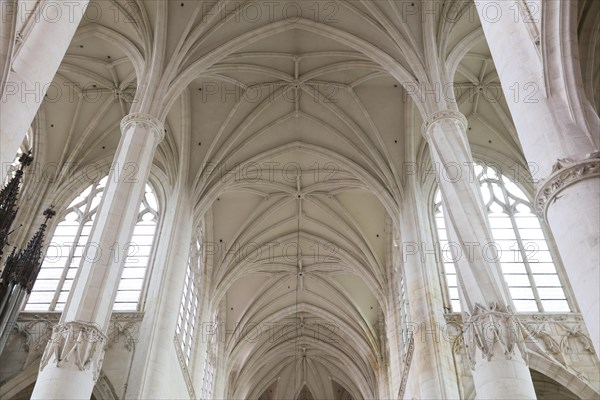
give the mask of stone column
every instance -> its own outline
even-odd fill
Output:
[[[87,7],[89,0],[58,1],[49,0],[37,3],[32,21],[24,24],[17,23],[21,28],[22,41],[15,48],[12,60],[0,100],[0,166],[12,162],[54,77]],[[25,18],[25,9],[30,10],[32,6],[20,1],[17,5],[22,8],[17,14],[17,18]],[[13,52],[13,46],[9,43],[3,43],[2,48],[6,47],[6,52]],[[18,6],[2,0],[2,7]],[[13,39],[4,37],[6,33],[2,30],[2,42]],[[61,87],[63,94],[68,93],[68,88]]]
[[[464,338],[472,368],[477,398],[482,399],[508,398],[513,399],[535,399],[536,397],[526,359],[526,355],[520,330],[511,306],[511,302],[504,284],[487,217],[484,208],[479,186],[474,176],[473,161],[466,133],[467,119],[457,111],[445,110],[433,114],[424,122],[422,132],[428,142],[433,165],[437,172],[449,242],[455,262],[461,291],[461,300],[465,307],[465,327]]]
[[[600,233],[597,225],[600,218],[600,152],[600,119],[586,97],[581,77],[577,45],[577,2],[561,1],[542,2],[543,12],[539,9],[533,17],[537,19],[543,18],[542,28],[549,26],[536,42],[531,33],[534,26],[516,1],[483,1],[476,2],[482,25],[524,153],[537,184],[536,205],[540,216],[546,219],[551,229],[577,302],[591,336],[596,352],[600,352]]]
[[[579,160],[567,159],[558,160],[554,167],[554,172],[538,184],[535,204],[539,215],[548,221],[564,264],[567,275],[597,354],[600,350],[600,251],[599,242],[600,238],[598,222],[600,218],[600,151]]]
[[[96,218],[90,234],[89,243],[79,268],[75,281],[59,323],[55,328],[42,357],[37,381],[31,399],[45,399],[49,398],[72,399],[90,398],[102,364],[107,331],[130,239],[137,219],[138,211],[157,145],[164,138],[164,128],[162,123],[154,117],[144,114],[129,114],[121,123],[122,136]]]
[[[426,240],[425,228],[426,221],[418,204],[422,203],[415,176],[411,174],[407,177],[405,197],[401,210],[401,218],[399,230],[401,237],[401,253],[404,270],[410,312],[409,329],[414,338],[414,353],[407,382],[406,394],[410,393],[412,397],[422,399],[455,399],[459,397],[457,382],[452,358],[451,345],[443,334],[445,322],[439,274],[437,273],[436,262],[433,254],[422,250],[433,249],[433,240]]]
[[[0,0],[0,21],[2,22],[0,25],[0,94],[4,93],[4,87],[10,70],[10,66],[12,63],[12,55],[16,37],[17,14],[18,4],[18,0]]]
[[[163,235],[161,237],[161,245],[157,252],[155,267],[150,278],[144,316],[140,329],[139,345],[136,350],[132,368],[136,373],[132,374],[124,399],[165,399],[188,396],[189,387],[192,383],[187,376],[183,377],[181,372],[183,360],[178,360],[175,351],[174,339],[189,256],[193,222],[191,215],[193,215],[191,197],[185,189],[178,185],[172,195],[168,197],[165,210]],[[180,385],[177,391],[173,389],[172,384]],[[165,385],[165,377],[169,380],[172,385]],[[184,186],[185,179],[183,176],[179,183]]]

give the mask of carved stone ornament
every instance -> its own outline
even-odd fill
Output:
[[[497,305],[494,302],[489,308],[476,303],[472,314],[467,314],[467,320],[463,327],[464,333],[464,339],[469,363],[472,369],[475,367],[478,349],[489,362],[496,353],[499,346],[503,354],[510,360],[515,353],[515,350],[518,349],[522,358],[527,362],[526,357],[526,352],[521,327],[515,315],[509,310],[505,312],[497,309]]]
[[[196,399],[195,388],[194,390],[193,382],[189,373],[185,359],[185,357],[181,349],[181,344],[176,334],[174,340],[175,348],[178,360],[183,374],[187,389],[190,399]]]
[[[140,126],[153,132],[157,144],[163,140],[165,136],[165,129],[164,125],[160,120],[156,118],[151,115],[142,113],[131,113],[123,118],[121,121],[120,126],[122,134],[123,134],[134,125]]]
[[[64,367],[75,366],[81,371],[92,369],[94,382],[98,380],[104,355],[107,338],[97,325],[88,323],[74,321],[54,326],[51,337],[47,344],[41,359],[39,368],[40,372],[52,361],[58,367]]]
[[[401,382],[398,394],[398,399],[403,399],[405,394],[408,377],[414,353],[414,337],[415,336],[411,335],[409,340],[409,344],[405,358],[404,363],[403,369],[402,371]]]
[[[449,119],[455,121],[461,125],[462,130],[466,132],[468,126],[468,122],[466,117],[461,113],[457,111],[451,110],[444,110],[435,113],[431,115],[423,122],[422,127],[422,134],[427,140],[429,136],[429,130],[431,126],[440,121]]]
[[[557,163],[553,166],[552,173],[548,178],[542,181],[536,194],[535,203],[536,211],[540,217],[546,219],[549,205],[553,203],[561,191],[579,181],[586,179],[600,176],[600,152],[595,152],[588,155],[581,160],[574,160],[568,158],[557,160]]]

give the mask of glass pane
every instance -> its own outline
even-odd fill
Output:
[[[136,302],[138,301],[140,292],[138,291],[128,291],[122,290],[124,291],[118,291],[115,302]]]
[[[529,215],[525,216],[515,216],[515,220],[518,228],[521,229],[531,228],[532,229],[541,229],[538,219],[533,215]]]
[[[68,291],[61,291],[58,297],[58,298],[57,302],[61,303],[65,303],[67,300],[69,293]]]
[[[498,240],[503,239],[509,239],[513,242],[516,238],[514,231],[511,226],[510,228],[492,228],[492,234],[494,238],[494,239]],[[508,215],[505,219],[510,223],[510,218],[509,220]],[[498,218],[494,218],[494,220],[498,220]]]
[[[44,304],[39,304],[31,302],[28,302],[25,307],[24,310],[27,311],[48,311],[48,305]]]
[[[29,295],[28,303],[34,304],[35,303],[40,304],[45,304],[49,305],[52,300],[54,296],[54,291],[49,291],[45,292],[41,291],[36,291],[38,292],[32,292],[30,296]]]
[[[137,301],[135,302],[122,302],[124,303],[116,302],[113,306],[113,310],[118,311],[136,311],[138,305]]]
[[[545,239],[542,230],[538,228],[539,229],[519,229],[519,232],[523,241],[527,241],[531,239]]]
[[[543,273],[556,273],[556,270],[554,264],[550,263],[531,263],[530,261],[530,267],[532,271],[534,274]]]
[[[509,287],[520,287],[518,286],[526,287],[530,286],[529,278],[528,275],[517,275],[505,274],[504,277],[506,282]]]
[[[55,310],[63,309],[81,260],[86,254],[93,256],[93,246],[87,245],[92,228],[95,211],[101,201],[103,194],[103,190],[107,182],[106,176],[99,183],[89,186],[74,199],[67,208],[58,214],[64,216],[57,226],[51,239],[38,278],[28,302],[33,307],[25,306],[27,310],[40,310],[45,308],[38,305],[45,303],[47,308],[54,297],[56,290],[61,290]],[[156,230],[155,216],[150,214],[152,221],[141,222],[135,229],[132,241],[140,244],[135,248],[136,257],[128,257],[117,295],[119,305],[115,306],[118,310],[135,310],[143,282]],[[152,210],[158,210],[158,203],[152,190],[148,184],[144,200]],[[63,276],[67,276],[65,282],[58,289],[58,282]],[[84,226],[79,225],[85,220]]]
[[[501,266],[502,266],[502,270],[504,274],[525,274],[526,270],[524,264],[520,263],[502,263]]]
[[[540,301],[545,302],[555,311],[568,311],[563,288],[557,275],[550,250],[539,221],[532,208],[530,200],[522,190],[506,176],[500,175],[492,167],[476,165],[475,170],[482,173],[477,176],[481,183],[481,192],[488,210],[488,217],[494,241],[488,244],[498,251],[503,274],[515,306],[519,312],[538,312]],[[435,220],[445,274],[453,309],[459,309],[456,271],[452,262],[454,258],[448,245],[441,201],[441,194],[438,189],[435,195]],[[533,288],[531,288],[532,278],[540,298],[536,300]],[[515,229],[519,229],[518,236]]]
[[[539,310],[537,304],[535,300],[513,300],[513,303],[517,312],[538,312]]]
[[[534,279],[537,287],[551,286],[560,287],[561,285],[558,275],[534,275]]]
[[[43,279],[57,279],[57,283],[64,269],[60,268],[52,268],[46,267],[48,268],[44,268],[40,269],[37,280],[34,285],[34,290],[37,290],[35,289],[39,281]]]
[[[448,286],[452,287],[456,287],[457,285],[457,280],[456,275],[446,275],[446,279],[447,279]]]
[[[509,288],[509,290],[513,299],[534,299],[534,297],[533,292],[531,288]]]
[[[458,290],[459,289],[455,288],[449,287],[449,294],[451,299],[459,299]]]
[[[121,279],[119,286],[119,290],[141,290],[143,283],[143,279]]]
[[[444,270],[445,270],[447,274],[456,274],[456,272],[455,267],[453,263],[444,263]]]
[[[565,299],[565,295],[563,289],[559,287],[560,288],[538,288],[538,292],[540,297],[542,300],[547,299]]]
[[[131,268],[124,268],[122,276],[122,279],[143,279],[145,275],[145,268],[133,268],[129,267]]]
[[[545,311],[550,312],[569,312],[571,311],[566,300],[542,300],[542,307],[543,305]]]

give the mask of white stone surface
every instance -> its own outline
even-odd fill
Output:
[[[33,24],[30,19],[28,29],[23,29],[26,33],[15,50],[12,61],[11,70],[6,81],[0,102],[0,165],[11,163],[29,128],[47,91],[53,82],[54,77],[88,5],[88,0],[65,1],[41,1],[36,9],[26,2],[19,2],[19,12],[17,18],[26,21],[25,10],[35,9],[37,13]],[[4,8],[8,4],[3,1],[1,4]]]
[[[490,47],[523,150],[532,170],[533,178],[541,183],[550,177],[558,161],[567,159],[578,161],[600,149],[600,118],[585,95],[576,48],[577,28],[576,22],[577,2],[556,1],[545,4],[543,17],[547,20],[544,25],[543,41],[536,44],[527,29],[530,25],[515,17],[515,2],[503,2],[481,1],[477,5],[483,29]],[[600,292],[598,288],[600,269],[598,261],[600,233],[597,223],[600,218],[598,210],[598,190],[600,179],[597,174],[589,182],[570,186],[563,190],[558,198],[550,202],[547,217],[574,291],[575,296],[589,327],[596,351],[600,351]],[[497,7],[500,16],[492,18],[485,11]]]
[[[133,162],[141,179],[135,183],[110,179],[91,240],[105,249],[128,240],[149,170],[161,189],[159,233],[142,296],[143,319],[135,348],[114,341],[115,330],[108,326],[121,268],[119,261],[83,262],[61,322],[96,322],[108,335],[109,346],[93,393],[96,398],[198,398],[206,385],[204,363],[208,349],[216,353],[213,398],[273,400],[310,392],[314,399],[393,399],[405,383],[404,398],[534,398],[526,357],[530,367],[585,399],[598,393],[598,363],[579,315],[556,316],[536,336],[535,344],[509,334],[514,320],[498,263],[481,257],[482,246],[492,240],[477,186],[470,180],[471,147],[481,159],[524,168],[527,160],[535,163],[534,178],[547,178],[558,158],[578,159],[598,148],[598,119],[578,80],[577,33],[592,36],[575,26],[585,2],[528,2],[533,9],[543,7],[545,20],[523,26],[502,21],[483,25],[493,53],[490,57],[472,2],[316,2],[304,1],[221,3],[140,1],[118,8],[114,2],[90,1],[91,12],[80,23],[28,24],[18,19],[14,33],[9,24],[2,25],[0,51],[3,56],[15,45],[12,80],[74,84],[87,89],[74,99],[54,102],[30,96],[26,102],[1,103],[0,162],[10,161],[37,111],[38,122],[31,135],[43,182],[31,180],[35,208],[72,197],[71,167],[78,177],[97,167]],[[485,333],[473,330],[446,341],[444,318],[450,318],[440,263],[432,253],[409,254],[404,265],[411,322],[417,325],[412,358],[406,357],[397,329],[401,311],[391,238],[432,248],[435,235],[431,213],[429,157],[438,170],[450,240],[458,244],[462,255],[458,266],[464,307],[475,321],[497,321],[499,341],[476,343]],[[597,347],[598,326],[590,322],[598,310],[597,281],[587,278],[597,271],[598,178],[567,186],[549,206],[547,216],[580,307]],[[2,359],[11,366],[0,369],[0,397],[29,396],[31,384],[39,377],[34,398],[90,396],[94,379],[84,371],[49,364],[36,376],[48,334],[32,335],[32,321],[21,320],[10,342],[22,347]],[[207,220],[205,272],[200,283],[199,323],[219,317],[225,338],[213,348],[199,337],[189,365],[185,368],[173,342],[192,229]],[[282,256],[250,263],[230,248],[285,241],[303,245],[302,263]],[[237,322],[296,326],[302,317],[307,323],[299,335],[271,341],[266,330],[257,342],[231,335]],[[339,328],[337,344],[314,339],[316,323],[332,323]],[[515,17],[514,1],[478,2],[479,8],[502,7],[504,17]],[[426,119],[429,142],[411,141],[418,119]],[[168,131],[152,118],[132,117],[119,138],[119,120],[139,111],[158,117]],[[315,243],[322,255],[340,257],[339,263],[314,262]],[[506,96],[489,100],[499,85],[498,73]],[[28,230],[35,229],[31,215],[20,219]],[[429,120],[435,109],[457,108]],[[457,110],[466,115],[473,131],[465,130],[466,124]],[[455,165],[463,177],[452,183]],[[258,166],[264,180],[251,179]],[[12,43],[17,30],[25,42]],[[586,57],[588,71],[598,62]]]
[[[90,242],[95,246],[88,246],[78,270],[75,283],[61,317],[61,323],[69,324],[82,322],[95,325],[102,333],[107,331],[118,286],[125,261],[125,250],[129,248],[129,241],[136,223],[139,208],[156,147],[164,135],[164,128],[161,122],[148,115],[132,114],[123,119],[122,126],[123,135],[114,162],[115,167],[109,175],[103,198],[90,233]],[[55,362],[41,368],[32,398],[39,399],[59,396],[64,393],[65,398],[86,397],[90,395],[95,381],[94,377],[89,373],[71,368],[67,371]],[[136,172],[133,176],[124,173],[133,164]],[[57,375],[67,382],[60,385],[56,385]],[[124,251],[117,253],[110,251],[116,247]],[[47,351],[51,350],[48,344]]]
[[[461,301],[474,326],[472,335],[465,335],[465,344],[473,355],[473,374],[478,398],[485,399],[501,398],[536,399],[534,388],[523,358],[522,339],[513,335],[509,331],[515,329],[510,320],[492,317],[476,318],[481,307],[485,308],[484,315],[490,312],[488,308],[512,315],[510,299],[505,288],[497,256],[484,251],[493,241],[478,183],[473,178],[473,160],[466,134],[467,122],[463,115],[455,111],[445,110],[432,115],[423,123],[423,133],[428,142],[433,164],[439,170],[438,181],[441,192],[449,243],[454,245],[453,251],[461,295]],[[514,348],[515,355],[505,355],[505,347]],[[492,324],[498,336],[489,337]],[[443,175],[441,168],[454,173]]]

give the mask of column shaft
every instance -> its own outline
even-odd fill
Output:
[[[409,328],[414,334],[414,353],[406,390],[406,394],[421,399],[450,399],[459,397],[458,388],[453,365],[451,349],[452,344],[446,341],[442,334],[445,322],[439,276],[436,272],[435,260],[432,254],[427,255],[422,251],[423,247],[431,249],[433,245],[432,241],[425,242],[423,229],[424,219],[417,206],[418,202],[415,178],[411,175],[406,186],[406,200],[401,210],[401,225],[399,230],[401,235],[401,246],[410,314]]]
[[[0,101],[0,166],[12,162],[35,116],[54,77],[88,5],[89,0],[53,1],[39,2],[34,15],[35,20],[30,29],[24,28],[26,35],[13,56]],[[25,12],[17,12],[17,18],[25,18]],[[13,51],[13,47],[9,45],[5,51]],[[26,3],[19,3],[18,6],[24,9]],[[66,93],[67,88],[61,88]],[[4,0],[1,5],[6,6]]]
[[[162,122],[143,114],[131,114],[121,122],[122,136],[103,196],[90,234],[90,238],[64,311],[43,356],[37,381],[32,395],[33,399],[57,398],[66,399],[89,398],[101,367],[107,330],[130,240],[137,218],[139,208],[157,145],[165,134]]]
[[[577,2],[559,1],[543,2],[543,12],[536,13],[535,18],[542,18],[543,42],[536,45],[528,30],[530,23],[526,23],[517,1],[496,1],[485,0],[476,2],[482,25],[525,156],[531,167],[533,176],[538,182],[537,204],[541,202],[540,215],[548,221],[561,256],[568,278],[592,339],[596,352],[600,352],[600,273],[600,232],[597,224],[600,219],[598,200],[600,189],[600,176],[597,172],[600,156],[597,152],[600,145],[600,119],[587,99],[582,84],[577,45]],[[582,169],[581,163],[595,164],[594,168]],[[574,174],[580,176],[575,179],[567,177]]]
[[[461,291],[461,301],[466,309],[465,342],[470,359],[478,399],[508,398],[513,399],[536,399],[535,393],[528,368],[525,362],[525,351],[516,320],[510,306],[511,302],[506,290],[495,250],[490,228],[484,208],[479,186],[473,172],[473,161],[466,134],[467,120],[461,113],[449,110],[433,114],[424,123],[423,132],[428,141],[433,165],[437,172],[449,242],[452,249]]]
[[[598,288],[600,288],[600,254],[598,224],[600,217],[600,154],[596,153],[589,158],[576,162],[557,163],[557,171],[543,181],[539,188],[536,198],[537,211],[548,221],[564,264],[568,278],[596,351],[600,350],[600,297]]]
[[[152,398],[156,399],[171,398],[178,392],[180,397],[188,396],[186,389],[187,382],[178,382],[180,386],[177,392],[169,385],[165,385],[164,376],[165,368],[177,370],[181,369],[175,354],[173,342],[180,310],[181,298],[189,256],[193,222],[189,215],[193,215],[188,193],[180,188],[167,200],[170,205],[164,218],[165,231],[161,241],[166,243],[157,254],[158,261],[150,279],[144,317],[140,331],[140,342],[145,344],[137,349],[132,368],[139,373],[132,375],[125,398],[129,399]]]

